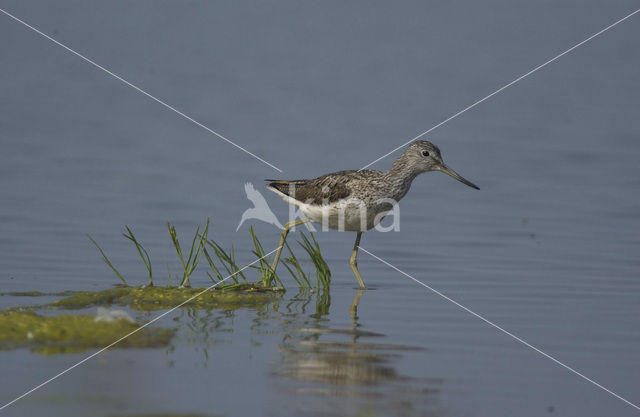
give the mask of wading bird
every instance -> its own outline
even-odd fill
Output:
[[[290,228],[309,221],[320,223],[329,228],[357,232],[355,243],[350,260],[350,264],[361,289],[366,288],[357,267],[357,253],[362,233],[376,226],[382,219],[408,192],[412,182],[419,174],[431,171],[440,171],[471,187],[479,190],[479,187],[465,179],[450,168],[443,162],[439,148],[428,141],[419,140],[410,144],[387,172],[383,172],[375,170],[343,171],[328,174],[312,179],[290,180],[269,180],[268,189],[279,195],[288,203],[296,205],[307,218],[286,222],[271,270],[275,272],[283,246]]]

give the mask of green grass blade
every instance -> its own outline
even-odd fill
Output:
[[[285,245],[295,266],[297,271],[301,278],[304,282],[306,287],[311,287],[310,282],[307,275],[303,270],[301,265],[288,243],[285,242]]]
[[[212,258],[208,251],[204,248],[203,247],[203,251],[205,258],[210,266],[210,267],[212,271],[215,275],[218,280],[219,281],[223,279],[222,275],[221,275]]]
[[[250,228],[250,232],[254,245],[255,250],[252,251],[259,259],[258,265],[255,265],[255,269],[260,270],[261,275],[261,279],[263,282],[264,287],[271,287],[274,279],[278,283],[280,287],[284,287],[284,285],[279,277],[275,271],[272,271],[270,264],[270,258],[265,256],[266,254],[263,247],[258,238],[252,226]]]
[[[102,256],[103,260],[112,270],[122,282],[126,285],[128,285],[126,281],[122,275],[120,273],[114,266],[108,258],[105,253],[96,241],[88,234],[86,234],[86,235],[89,239],[97,248],[100,252]]]
[[[319,245],[314,236],[311,232],[311,241],[302,231],[301,236],[302,241],[297,241],[308,254],[316,270],[316,284],[318,288],[328,289],[331,281],[331,273],[328,265],[322,256]]]
[[[127,233],[123,233],[124,237],[130,240],[134,243],[139,254],[147,270],[149,277],[149,286],[153,286],[153,281],[152,268],[149,254],[143,246],[139,242],[135,237],[131,229],[127,226],[125,226]]]
[[[212,239],[209,239],[204,242],[207,244],[213,249],[215,255],[220,261],[223,267],[226,271],[228,275],[232,275],[232,278],[236,284],[239,276],[246,283],[246,277],[235,262],[235,256],[233,253],[233,248],[231,254],[225,251],[222,246]]]
[[[182,265],[183,269],[185,269],[185,264],[181,249],[177,235],[177,233],[175,227],[171,225],[172,224],[168,221],[167,223],[168,227],[168,231],[175,249],[177,253],[179,259]]]

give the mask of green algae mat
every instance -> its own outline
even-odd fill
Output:
[[[45,354],[82,352],[90,348],[102,348],[137,329],[138,325],[125,319],[115,319],[111,321],[96,321],[96,315],[64,314],[53,316],[41,316],[30,310],[20,309],[12,309],[0,312],[0,349],[6,350],[27,347],[36,352]],[[162,328],[143,328],[116,344],[120,348],[150,348],[168,346],[175,330]]]
[[[153,287],[120,287],[94,292],[73,292],[66,297],[50,303],[47,307],[65,309],[79,309],[97,306],[114,305],[127,306],[135,310],[148,311],[173,308],[183,303],[183,308],[210,309],[222,309],[226,310],[242,308],[257,308],[274,300],[277,295],[274,291],[259,292],[254,290],[253,287],[247,286],[248,291],[231,291],[227,292],[215,289],[197,288]]]
[[[239,288],[229,291],[201,288],[153,287],[117,287],[95,292],[81,291],[64,292],[57,295],[64,297],[45,305],[11,308],[0,311],[0,350],[27,348],[34,352],[43,354],[76,353],[91,349],[101,349],[135,331],[134,333],[115,344],[112,348],[158,348],[168,346],[175,333],[175,329],[156,327],[139,327],[144,323],[137,323],[123,310],[109,310],[102,307],[121,306],[140,311],[168,310],[177,307],[188,309],[209,310],[213,309],[230,310],[245,308],[260,308],[269,303],[276,301],[281,296],[276,290],[265,291],[248,285],[244,290]],[[98,307],[98,314],[70,314],[42,315],[37,313],[38,310],[54,311],[84,309]],[[52,294],[34,293],[1,294],[7,295],[35,297]]]

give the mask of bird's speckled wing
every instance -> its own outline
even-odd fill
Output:
[[[353,195],[366,186],[369,181],[374,181],[383,175],[381,171],[369,170],[358,171],[353,170],[349,171],[341,171],[324,175],[313,179],[299,180],[265,180],[271,182],[267,185],[301,202],[319,205],[335,202]]]

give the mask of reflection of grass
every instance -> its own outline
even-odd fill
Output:
[[[180,288],[190,287],[190,279],[203,256],[211,270],[206,272],[209,277],[216,284],[216,289],[230,290],[258,290],[263,289],[284,290],[284,285],[280,277],[275,273],[271,273],[271,260],[251,226],[250,233],[254,248],[252,252],[259,259],[251,267],[259,272],[260,278],[255,281],[249,281],[244,269],[237,264],[233,247],[229,250],[225,250],[222,245],[208,236],[210,220],[208,217],[202,232],[199,225],[191,241],[188,252],[184,252],[175,227],[168,222],[168,231],[182,269],[181,277],[177,276]],[[316,271],[316,288],[325,290],[329,288],[331,277],[329,268],[321,253],[319,245],[312,233],[309,237],[302,232],[302,240],[298,242],[308,256]],[[282,262],[300,289],[311,288],[309,277],[304,271],[300,262],[288,244],[285,244],[289,254]],[[148,286],[153,286],[153,273],[149,254],[132,232],[131,228],[126,225],[124,237],[133,242],[140,257],[147,271],[149,279]],[[99,250],[103,260],[126,286],[128,282],[115,267],[98,244],[91,236],[87,235],[90,240]],[[167,271],[170,277],[167,286],[171,285],[171,271],[167,262]],[[223,283],[227,279],[231,279],[232,283]]]
[[[139,327],[137,324],[121,319],[116,319],[112,321],[96,321],[94,315],[80,315],[76,314],[51,316],[41,316],[29,310],[12,309],[0,312],[0,349],[13,349],[21,347],[30,347],[33,351],[46,354],[80,352],[90,348],[102,348],[110,344]],[[167,346],[173,334],[173,330],[160,328],[144,328],[119,342],[116,346],[121,348],[126,347],[148,348]]]
[[[331,304],[331,297],[329,291],[323,291],[319,291],[316,295],[316,310],[315,317],[319,318],[329,313],[329,308]]]

